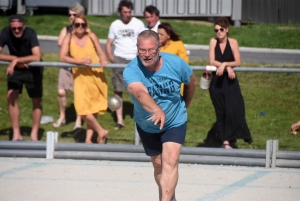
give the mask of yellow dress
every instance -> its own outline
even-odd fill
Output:
[[[108,90],[107,83],[103,68],[93,68],[89,67],[83,68],[73,67],[72,71],[74,79],[74,103],[76,111],[78,115],[85,115],[97,113],[102,114],[107,110],[107,98]],[[74,42],[72,37],[70,43],[70,56],[76,59],[80,59],[90,57],[93,63],[99,63],[100,60],[96,52],[92,39],[88,36],[88,40],[85,46],[81,48]]]

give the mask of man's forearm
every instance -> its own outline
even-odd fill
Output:
[[[19,57],[15,58],[17,61],[17,63],[25,63],[36,62],[40,61],[41,58],[40,55],[31,55],[27,56]]]
[[[5,61],[11,62],[13,60],[17,58],[17,56],[4,54],[1,53],[0,56],[0,60]]]
[[[146,111],[153,114],[155,111],[160,110],[162,109],[160,108],[149,94],[143,91],[142,91],[138,93],[135,97]]]

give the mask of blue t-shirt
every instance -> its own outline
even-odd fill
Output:
[[[160,70],[156,72],[150,72],[143,66],[138,57],[134,58],[126,67],[123,73],[123,78],[127,87],[130,83],[137,82],[141,82],[147,89],[150,95],[166,114],[166,120],[163,128],[161,131],[158,125],[154,125],[154,122],[147,120],[153,115],[146,111],[136,99],[131,95],[134,105],[134,120],[140,127],[143,130],[150,133],[158,133],[169,129],[173,127],[177,127],[183,124],[187,121],[187,116],[185,103],[182,96],[180,94],[180,87],[181,83],[190,83],[190,77],[193,72],[191,67],[183,60],[175,55],[161,52],[160,54],[162,58],[162,66]]]

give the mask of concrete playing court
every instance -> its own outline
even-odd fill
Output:
[[[157,188],[153,176],[153,171],[151,163],[133,162],[98,161],[78,160],[67,160],[57,159],[53,160],[21,158],[0,158],[0,201],[80,201],[84,200],[93,201],[158,201],[158,195]],[[300,170],[283,168],[268,169],[257,167],[220,166],[188,164],[180,164],[179,174],[179,182],[177,186],[176,197],[178,201],[269,201],[298,201],[300,198]]]

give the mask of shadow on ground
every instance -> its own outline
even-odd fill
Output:
[[[203,143],[200,143],[196,146],[199,147],[207,147],[222,148],[223,143],[222,142],[219,138],[218,135],[218,133],[215,126],[213,125],[209,131],[208,130],[207,136]],[[228,142],[232,148],[238,148],[236,144],[236,140],[232,140]]]
[[[71,104],[66,108],[66,113],[65,111],[66,117],[66,124],[73,123],[75,126],[76,117],[77,119],[77,114],[73,103]]]
[[[21,126],[20,129],[21,135],[24,136],[29,136],[30,138],[30,135],[32,127],[25,126]],[[11,126],[10,128],[1,129],[0,131],[0,135],[8,135],[10,141],[11,139],[12,141],[13,133]],[[38,134],[38,139],[41,140],[41,138],[42,138],[45,131],[44,129],[40,128],[39,127]]]

